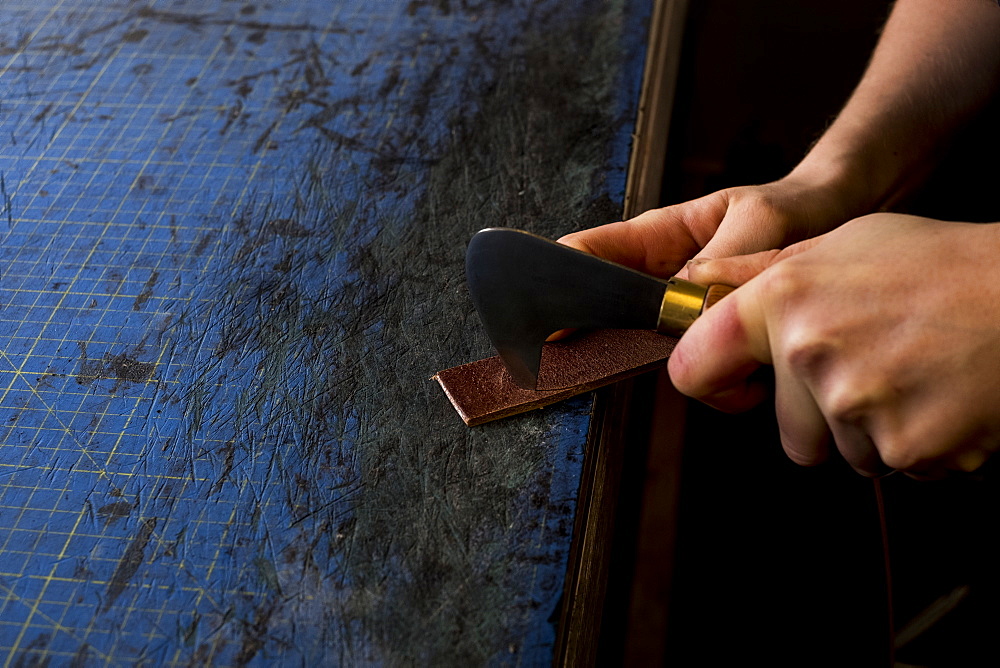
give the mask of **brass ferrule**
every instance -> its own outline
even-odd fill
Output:
[[[661,305],[657,329],[661,333],[669,334],[675,336],[681,336],[703,311],[706,299],[708,288],[682,279],[671,278],[665,291]]]

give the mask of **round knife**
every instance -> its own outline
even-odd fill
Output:
[[[663,280],[524,231],[507,228],[487,228],[475,234],[469,244],[466,255],[466,278],[473,302],[489,337],[509,373],[517,384],[526,389],[538,389],[538,376],[544,342],[551,334],[562,329],[593,329],[600,328],[649,329],[679,337],[701,313],[733,289],[724,285],[703,286],[676,278]]]

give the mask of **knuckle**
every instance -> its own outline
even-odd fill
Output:
[[[845,375],[833,381],[829,380],[824,384],[822,402],[824,412],[830,419],[846,424],[861,425],[873,412],[891,410],[893,401],[891,386],[872,371],[867,377],[860,377],[856,374]]]
[[[769,298],[779,305],[785,305],[805,293],[809,282],[809,277],[798,267],[798,263],[790,259],[772,265],[758,276],[759,287]]]
[[[728,191],[732,206],[739,207],[742,214],[752,219],[771,220],[780,210],[777,200],[766,188],[733,188]]]
[[[780,345],[785,362],[793,374],[802,379],[817,393],[816,397],[823,407],[833,409],[835,414],[850,413],[865,402],[874,392],[877,385],[871,379],[858,374],[851,364],[845,362],[845,346],[841,336],[815,319],[800,318],[785,328]]]
[[[965,473],[971,473],[979,469],[985,463],[989,456],[987,453],[977,449],[962,453],[955,457],[954,468]]]
[[[784,346],[785,356],[790,367],[798,376],[810,380],[819,379],[829,366],[836,353],[836,347],[830,339],[823,336],[810,327],[800,327],[789,332]],[[838,390],[837,395],[845,394],[844,390]]]
[[[825,411],[831,420],[847,424],[857,424],[862,421],[869,403],[862,395],[851,391],[842,385],[838,384],[824,396]]]
[[[744,198],[737,202],[731,211],[731,215],[734,220],[739,222],[741,231],[752,242],[752,246],[757,250],[761,250],[774,247],[775,240],[774,232],[784,226],[780,222],[780,214],[775,205],[765,197],[759,196],[754,196],[749,198]]]
[[[854,218],[844,223],[841,227],[853,227],[862,226],[874,222],[876,223],[884,220],[893,218],[893,214],[888,214],[884,212],[875,212]]]
[[[921,461],[911,444],[905,441],[894,438],[884,439],[877,444],[879,455],[883,462],[889,467],[897,470],[904,471],[917,468]]]

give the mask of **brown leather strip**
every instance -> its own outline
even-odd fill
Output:
[[[565,341],[545,345],[539,377],[545,379],[546,386],[563,388],[535,391],[522,389],[515,384],[497,356],[444,370],[433,376],[440,384],[465,423],[472,426],[546,406],[658,367],[665,363],[673,349],[677,339],[647,330],[599,330],[575,336]]]

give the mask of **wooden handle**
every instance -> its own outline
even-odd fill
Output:
[[[715,304],[724,297],[733,291],[736,287],[720,284],[715,284],[708,287],[702,309],[703,312]]]
[[[735,288],[725,285],[718,284],[707,287],[674,277],[668,280],[661,305],[657,329],[658,332],[678,337],[708,308],[716,303]]]

